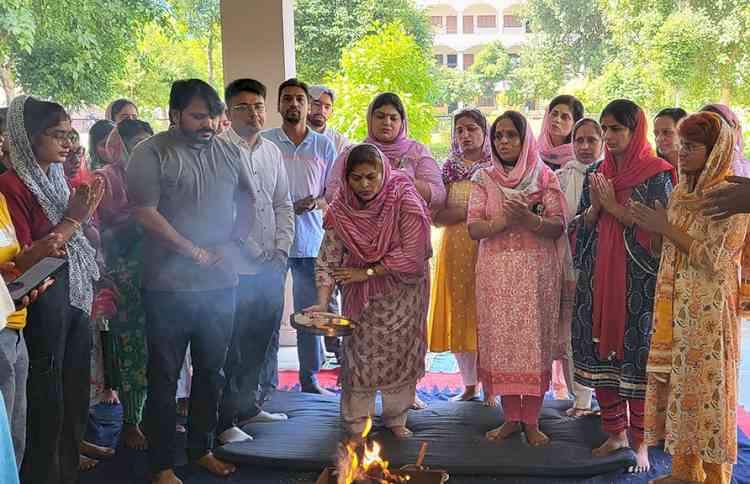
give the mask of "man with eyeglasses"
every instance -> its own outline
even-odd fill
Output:
[[[292,273],[294,310],[299,311],[317,303],[317,290],[315,282],[315,265],[323,237],[322,216],[327,206],[324,197],[325,183],[336,156],[335,146],[328,138],[307,127],[306,123],[310,99],[308,87],[305,83],[293,78],[283,82],[278,88],[278,110],[282,117],[282,126],[264,132],[263,136],[274,143],[281,151],[289,180],[291,197],[295,214],[295,236],[289,255],[289,267]],[[321,336],[297,331],[297,346],[300,365],[299,377],[302,391],[330,396],[334,394],[318,385],[317,375],[325,358]],[[275,358],[278,350],[278,331],[272,339],[270,355]]]
[[[236,79],[225,88],[225,101],[231,126],[220,136],[240,147],[243,162],[248,168],[252,185],[249,193],[243,194],[236,202],[237,221],[236,246],[230,257],[239,275],[234,331],[225,371],[227,379],[219,412],[218,439],[224,443],[239,442],[253,439],[240,428],[246,423],[284,420],[288,417],[283,414],[272,414],[261,410],[262,400],[256,396],[262,368],[265,373],[264,379],[272,379],[271,370],[263,367],[273,333],[278,334],[284,307],[284,289],[287,270],[287,260],[294,236],[294,211],[290,197],[288,180],[281,152],[276,145],[260,136],[260,132],[264,125],[266,89],[262,83],[253,79]]]
[[[311,98],[310,111],[307,117],[307,123],[315,131],[328,137],[334,144],[338,155],[351,143],[344,135],[327,125],[328,120],[332,114],[334,109],[334,92],[330,88],[319,85],[310,86],[310,94]]]

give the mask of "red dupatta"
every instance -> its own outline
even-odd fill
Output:
[[[626,300],[627,296],[626,269],[627,256],[624,237],[624,226],[609,213],[602,211],[597,224],[598,236],[598,243],[595,261],[593,284],[593,338],[598,344],[599,357],[604,361],[615,357],[622,362],[624,357],[623,345],[627,316]],[[647,123],[645,115],[641,110],[625,153],[621,168],[619,170],[609,149],[605,147],[605,159],[597,170],[613,183],[617,203],[624,205],[630,197],[632,189],[654,176],[665,171],[671,172],[674,181],[675,176],[673,167],[667,162],[655,156],[653,149],[647,139]],[[643,247],[649,247],[651,237],[649,233],[636,228],[636,239]]]

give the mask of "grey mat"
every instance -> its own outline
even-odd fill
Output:
[[[384,457],[395,467],[415,462],[421,442],[429,443],[425,465],[446,470],[451,474],[469,474],[552,477],[588,477],[615,471],[635,464],[635,457],[632,451],[625,449],[606,457],[593,457],[590,450],[605,441],[606,435],[601,431],[598,417],[568,418],[563,413],[571,404],[563,401],[545,401],[539,426],[551,439],[551,444],[541,447],[530,447],[521,434],[499,442],[486,440],[483,434],[502,423],[502,410],[486,408],[480,402],[433,402],[427,410],[409,412],[407,426],[416,434],[411,440],[397,441],[389,432],[379,427],[380,421],[376,417],[372,437],[382,444]],[[243,429],[255,437],[253,441],[225,445],[215,450],[216,456],[238,463],[247,463],[294,470],[318,471],[331,464],[338,443],[342,437],[338,398],[291,392],[277,392],[264,408],[269,411],[285,412],[289,417],[289,421],[248,425]]]

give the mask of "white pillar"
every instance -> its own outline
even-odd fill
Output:
[[[457,14],[457,35],[463,35],[463,11],[459,11]]]
[[[464,66],[463,62],[464,54],[463,52],[458,52],[457,57],[457,68],[459,71],[463,71],[464,70]]]
[[[222,41],[224,76],[225,84],[242,77],[249,77],[261,81],[268,89],[268,108],[266,124],[271,127],[280,125],[281,121],[276,108],[277,88],[285,80],[294,76],[296,71],[294,45],[294,19],[293,0],[221,0]]]

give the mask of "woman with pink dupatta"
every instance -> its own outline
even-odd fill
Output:
[[[343,314],[357,322],[352,335],[345,337],[343,346],[341,410],[346,430],[353,435],[361,434],[368,417],[375,414],[375,395],[379,389],[383,402],[382,422],[398,438],[409,438],[413,434],[406,426],[407,413],[414,401],[417,381],[425,375],[424,360],[426,352],[425,333],[429,294],[430,222],[427,207],[407,175],[392,169],[385,155],[372,144],[359,144],[348,151],[340,190],[328,209],[324,220],[325,236],[317,261],[316,280],[318,291],[318,304],[304,311],[326,311],[335,285],[341,287],[343,298]]]
[[[375,97],[368,109],[367,117],[368,135],[364,142],[375,146],[385,155],[393,170],[401,171],[411,179],[420,195],[431,209],[440,208],[446,200],[446,194],[441,171],[429,150],[425,145],[409,137],[407,116],[403,103],[397,94],[386,92]],[[331,201],[344,181],[342,176],[348,153],[346,149],[334,163],[326,185],[326,199]]]
[[[140,277],[142,267],[140,255],[143,232],[131,215],[125,175],[131,152],[138,143],[151,136],[153,132],[149,124],[140,120],[126,119],[119,123],[107,138],[106,147],[110,163],[93,173],[105,180],[105,194],[98,209],[107,271],[121,295],[116,316],[109,321],[109,328],[114,339],[114,356],[119,374],[119,397],[123,407],[123,440],[127,447],[142,450],[146,448],[146,439],[140,428],[146,395],[146,366],[145,313],[141,302]]]
[[[540,430],[538,421],[544,395],[550,383],[552,361],[564,351],[557,338],[562,324],[569,324],[573,281],[569,245],[565,232],[565,202],[555,173],[539,159],[535,138],[526,120],[519,112],[507,111],[495,120],[490,131],[493,155],[493,164],[475,173],[468,209],[468,228],[471,238],[480,241],[476,270],[479,362],[477,374],[492,403],[496,395],[500,395],[505,416],[504,423],[486,434],[488,439],[504,439],[523,431],[529,444],[535,446],[547,444],[550,439]]]
[[[574,159],[574,153],[572,141],[572,131],[575,124],[584,117],[584,106],[576,97],[569,95],[559,95],[550,102],[544,116],[538,143],[539,157],[553,170],[557,170],[563,167],[570,161]]]

